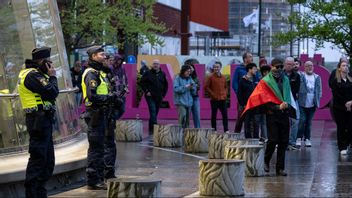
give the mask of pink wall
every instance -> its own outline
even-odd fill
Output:
[[[137,116],[143,119],[149,119],[149,113],[146,101],[143,95],[141,103],[137,108],[136,101],[136,95],[137,91],[136,78],[137,65],[133,64],[124,65],[128,76],[128,80],[130,93],[127,97],[126,107],[126,111],[123,118],[130,119],[136,118]],[[175,75],[170,64],[161,64],[161,68],[165,73],[169,84],[168,91],[167,95],[164,100],[168,102],[171,108],[161,108],[157,119],[177,119],[177,111],[173,102],[173,80]],[[320,106],[323,107],[327,105],[331,98],[331,92],[328,86],[329,71],[325,68],[317,65],[318,64],[320,65],[322,60],[320,55],[312,58],[315,67],[314,71],[321,76],[322,80],[323,96],[322,95]],[[206,70],[204,64],[199,64],[195,66],[201,85],[201,89],[199,93],[200,97],[201,115],[201,119],[210,119],[211,113],[209,98],[205,98],[203,88],[206,76]],[[231,102],[228,111],[228,115],[229,119],[237,119],[237,99],[234,91],[230,88],[231,92],[230,97]],[[328,109],[318,109],[315,115],[314,119],[332,120]],[[301,55],[302,64],[303,63],[308,60],[310,60],[308,56]],[[231,77],[232,77],[236,67],[235,65],[231,65]],[[218,118],[222,118],[220,112],[218,112]],[[303,67],[300,68],[302,71]],[[231,87],[231,81],[230,84]]]

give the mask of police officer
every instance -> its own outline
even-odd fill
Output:
[[[109,105],[117,98],[113,94],[109,93],[109,82],[105,75],[102,71],[104,66],[105,56],[104,49],[99,46],[93,46],[88,49],[87,53],[89,57],[88,67],[83,74],[82,79],[82,89],[84,102],[86,106],[86,111],[84,117],[88,127],[88,140],[89,144],[87,160],[87,169],[86,169],[88,189],[95,190],[106,189],[106,185],[103,180],[115,177],[115,169],[116,149],[113,130],[109,130]]]
[[[37,48],[32,51],[32,60],[27,59],[25,62],[25,69],[21,70],[19,74],[18,87],[21,103],[26,116],[26,126],[30,137],[29,144],[29,149],[30,157],[27,165],[25,183],[25,189],[26,197],[47,197],[47,192],[45,188],[46,183],[52,175],[55,163],[54,150],[52,136],[52,128],[55,109],[55,100],[59,93],[59,92],[55,70],[50,61],[50,56],[51,48],[45,47]]]

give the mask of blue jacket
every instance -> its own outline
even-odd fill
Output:
[[[233,75],[232,80],[232,88],[235,92],[237,96],[238,94],[238,88],[239,82],[242,77],[247,74],[246,67],[242,64],[238,66],[237,66]],[[260,82],[259,81],[259,73],[257,72],[255,77],[254,78],[254,83]]]
[[[304,107],[307,97],[307,81],[303,72],[299,75],[300,77],[300,83],[298,101],[299,106]],[[314,94],[314,100],[313,98],[314,106],[318,108],[319,108],[320,103],[320,99],[322,95],[322,86],[321,77],[318,75],[314,73],[313,74],[315,79]]]
[[[196,93],[196,90],[197,88],[194,81],[193,81],[191,77],[187,78],[183,78],[179,76],[178,76],[174,79],[173,83],[174,95],[174,104],[176,105],[180,105],[184,106],[191,107],[193,103],[193,95],[197,94]],[[186,84],[187,86],[189,84],[193,84],[193,87],[190,89],[186,88]]]

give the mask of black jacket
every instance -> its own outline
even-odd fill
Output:
[[[34,93],[38,93],[41,96],[42,100],[49,101],[51,101],[53,105],[55,103],[54,102],[59,93],[59,87],[58,89],[57,78],[54,76],[50,76],[47,80],[47,77],[39,70],[35,71],[33,71],[27,74],[27,75],[24,81],[24,86]],[[38,67],[35,63],[30,60],[26,60],[26,68],[38,68]]]
[[[158,73],[153,69],[146,71],[142,77],[141,82],[141,86],[144,93],[150,92],[154,101],[158,102],[161,102],[164,97],[165,97],[168,90],[168,83],[165,74],[160,69]]]
[[[246,106],[246,104],[250,95],[251,95],[257,84],[257,82],[250,81],[247,77],[248,76],[243,76],[240,80],[239,82],[238,89],[237,97],[238,101],[241,106]]]
[[[344,111],[347,111],[347,109],[345,106],[346,102],[352,100],[352,82],[351,82],[347,79],[346,83],[345,81],[341,80],[341,83],[338,83],[336,78],[331,81],[331,86],[333,97],[333,108]]]
[[[293,71],[292,71],[291,75],[287,75],[289,79],[290,83],[291,91],[295,100],[299,99],[298,98],[298,95],[300,87],[300,77],[298,73]]]
[[[75,71],[73,66],[70,70],[71,70],[71,74],[72,84],[73,87],[77,87],[79,88],[79,92],[82,92],[82,88],[81,84],[82,78],[82,70],[78,72]]]

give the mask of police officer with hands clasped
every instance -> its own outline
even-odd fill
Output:
[[[26,116],[26,126],[30,137],[29,144],[29,149],[30,157],[27,165],[25,183],[25,193],[26,197],[47,197],[47,191],[45,187],[46,183],[52,175],[55,163],[54,149],[52,137],[52,132],[55,109],[55,100],[59,93],[57,82],[56,73],[54,68],[50,59],[51,48],[45,47],[35,48],[32,52],[32,59],[27,59],[25,62],[25,69],[21,70],[19,74],[18,84],[18,88],[21,104]]]
[[[84,102],[86,107],[86,111],[83,116],[88,127],[88,140],[89,144],[87,160],[87,167],[86,169],[88,189],[93,190],[97,190],[106,189],[106,185],[103,181],[115,177],[115,171],[116,149],[114,135],[114,127],[112,126],[114,122],[110,122],[112,118],[110,111],[111,111],[111,104],[118,100],[118,96],[111,92],[109,79],[107,77],[107,73],[110,71],[104,65],[105,58],[105,53],[103,48],[99,46],[93,46],[88,49],[87,53],[89,57],[88,66],[84,72],[82,78],[82,89]]]

